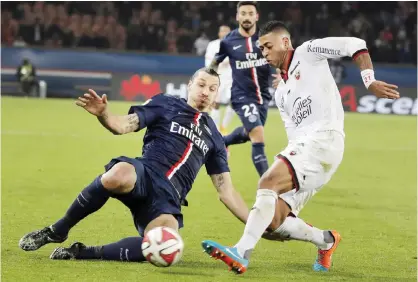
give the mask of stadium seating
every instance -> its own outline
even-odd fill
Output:
[[[235,27],[235,2],[150,2],[120,2],[2,2],[2,44],[12,46],[26,46],[30,45],[60,48],[88,48],[130,50],[147,52],[184,53],[197,53],[193,43],[198,39],[212,39],[216,37],[217,26],[225,23]],[[315,37],[334,36],[356,36],[367,40],[374,61],[396,63],[416,63],[416,2],[310,2],[262,2],[260,6],[260,24],[272,19],[281,19],[289,25],[296,45]]]

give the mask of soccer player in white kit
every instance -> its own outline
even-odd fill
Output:
[[[227,58],[219,65],[218,70],[220,77],[221,82],[217,98],[216,98],[214,107],[211,112],[211,116],[222,135],[227,135],[227,128],[234,114],[234,111],[230,105],[231,94],[232,80],[232,71],[229,63],[229,59]],[[216,55],[219,51],[220,46],[220,42],[231,30],[229,26],[225,25],[220,25],[218,33],[218,39],[212,41],[208,44],[205,55],[205,66],[209,67]],[[227,105],[222,122],[221,121],[220,104]]]
[[[242,237],[234,247],[226,247],[212,241],[203,241],[202,246],[211,256],[223,260],[235,273],[242,273],[246,271],[249,261],[249,255],[261,237],[274,240],[298,240],[312,242],[318,247],[318,255],[312,268],[316,271],[328,271],[331,265],[331,258],[341,239],[340,234],[334,230],[324,231],[307,224],[297,216],[306,203],[329,181],[342,161],[344,149],[344,114],[340,94],[326,59],[350,56],[359,68],[366,88],[380,98],[394,99],[399,98],[396,85],[391,85],[384,82],[375,80],[373,66],[364,40],[352,37],[333,37],[311,40],[294,49],[291,43],[289,31],[283,23],[276,21],[270,21],[259,31],[260,49],[269,64],[281,70],[280,80],[274,97],[287,130],[288,146],[278,155],[270,168],[264,173],[259,182],[256,201],[251,211]]]

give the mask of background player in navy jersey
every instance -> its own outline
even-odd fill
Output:
[[[259,18],[257,2],[253,1],[242,1],[237,4],[237,13],[236,17],[239,24],[239,28],[232,31],[221,41],[219,52],[215,57],[210,67],[216,70],[219,64],[228,56],[232,70],[233,82],[231,92],[231,103],[233,108],[240,118],[244,127],[238,127],[229,135],[224,137],[226,146],[243,143],[251,140],[252,144],[252,160],[260,176],[268,169],[268,164],[264,149],[264,127],[267,117],[268,105],[272,98],[268,90],[269,78],[271,74],[271,69],[266,60],[262,55],[258,47],[258,36],[256,24]]]
[[[71,228],[87,216],[97,211],[111,198],[117,198],[131,210],[135,226],[141,236],[156,226],[166,226],[177,230],[183,226],[183,217],[181,213],[181,205],[187,205],[186,196],[190,190],[199,170],[204,164],[219,194],[220,199],[231,212],[242,222],[246,222],[249,212],[247,206],[232,184],[227,161],[226,151],[222,138],[208,112],[216,96],[219,86],[219,78],[217,73],[210,69],[200,69],[192,77],[188,86],[188,101],[163,94],[154,97],[144,105],[131,107],[128,115],[118,116],[109,113],[106,94],[100,97],[92,90],[80,97],[76,103],[92,114],[96,116],[102,125],[114,134],[125,134],[147,128],[144,138],[142,157],[130,158],[122,156],[111,160],[105,167],[105,173],[99,176],[80,193],[62,218],[52,225],[25,235],[18,244],[24,251],[33,251],[49,243],[60,243],[65,241]],[[68,248],[59,247],[51,254],[50,259],[89,259],[145,261],[141,249],[142,237],[137,237],[130,237],[109,245],[88,247],[79,242],[73,244]]]

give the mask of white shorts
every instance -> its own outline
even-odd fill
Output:
[[[329,181],[342,161],[344,150],[344,136],[340,133],[336,131],[322,131],[308,137],[301,138],[294,142],[290,142],[286,148],[279,154],[275,157],[283,160],[287,164],[292,175],[295,189],[282,194],[279,196],[291,207],[292,211],[296,216],[310,199]]]
[[[232,81],[221,81],[221,84],[219,89],[218,94],[215,100],[216,103],[223,104],[230,104],[231,94]]]

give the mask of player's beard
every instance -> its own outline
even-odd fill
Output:
[[[202,112],[206,112],[209,111],[209,102],[205,100],[205,102],[204,100],[203,102],[201,98],[197,98],[196,100],[195,98],[195,104],[197,109]]]
[[[254,24],[251,24],[246,27],[244,26],[244,22],[243,24],[242,22],[241,27],[244,31],[248,33],[254,26]]]

